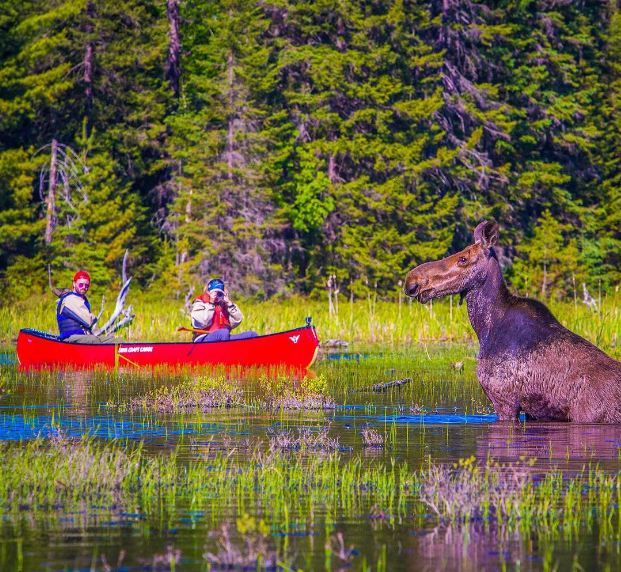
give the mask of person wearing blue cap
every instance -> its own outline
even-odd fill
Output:
[[[230,300],[228,292],[223,279],[215,278],[207,283],[204,293],[196,298],[192,306],[191,317],[193,328],[207,331],[205,333],[196,337],[194,341],[199,342],[226,341],[230,339],[244,339],[258,336],[255,331],[249,331],[231,335],[230,331],[240,325],[243,319],[243,315],[235,303]]]

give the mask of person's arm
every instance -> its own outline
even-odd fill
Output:
[[[191,314],[192,326],[195,328],[204,329],[209,327],[212,323],[215,310],[215,306],[211,303],[197,299],[193,304]]]
[[[243,315],[239,308],[234,303],[229,300],[227,307],[229,318],[229,322],[231,326],[231,329],[233,329],[239,325],[243,319]]]
[[[91,313],[87,307],[82,297],[76,294],[74,295],[69,295],[63,300],[60,313],[77,321],[89,330],[94,324],[96,320],[96,316]]]

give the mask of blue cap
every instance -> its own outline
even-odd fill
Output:
[[[223,292],[224,292],[225,285],[222,279],[213,279],[208,282],[207,286],[207,290],[210,292],[215,290],[219,290]]]

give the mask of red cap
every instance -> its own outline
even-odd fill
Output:
[[[89,273],[83,270],[79,270],[81,271],[76,272],[73,278],[73,282],[75,282],[81,278],[86,279],[90,282],[91,279]]]

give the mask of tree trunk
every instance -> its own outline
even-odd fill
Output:
[[[56,139],[53,138],[51,146],[50,170],[48,192],[46,201],[47,205],[46,219],[45,242],[47,245],[51,244],[53,231],[55,226],[56,218],[55,197],[55,193],[57,181],[57,161],[58,143]]]
[[[93,30],[93,23],[95,7],[93,1],[88,1],[86,9],[86,22],[85,29],[88,39],[85,50],[83,65],[84,70],[83,77],[85,88],[86,133],[87,137],[89,136],[92,128],[93,90],[94,47],[91,37]]]
[[[227,82],[229,101],[228,128],[226,142],[227,170],[227,178],[231,180],[233,179],[233,172],[234,162],[233,158],[235,141],[235,131],[234,127],[235,111],[235,100],[234,85],[235,77],[234,70],[235,60],[232,51],[230,51],[227,60]]]
[[[328,163],[328,177],[331,183],[334,184],[337,182],[336,166],[336,162],[334,154],[330,154],[329,156]]]
[[[168,31],[169,43],[166,67],[166,77],[170,83],[172,89],[174,93],[175,97],[179,97],[180,89],[180,60],[181,44],[179,28],[180,19],[179,8],[179,4],[178,0],[167,0],[167,14],[169,25],[169,33]]]

